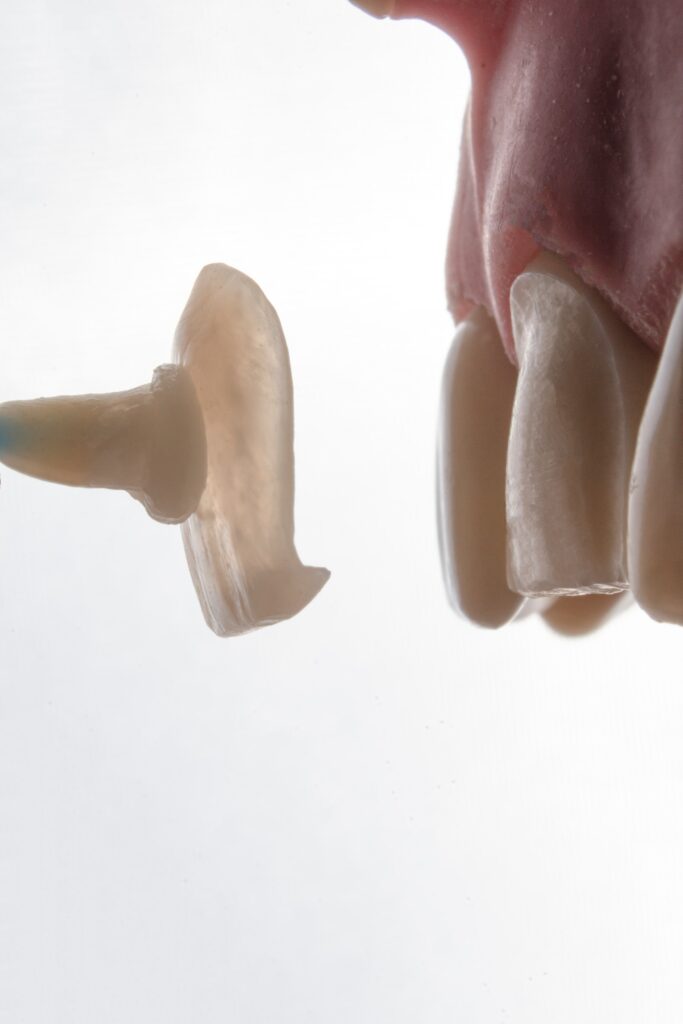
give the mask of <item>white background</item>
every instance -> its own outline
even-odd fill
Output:
[[[176,529],[153,523],[126,495],[54,488],[3,470],[0,494],[0,844],[3,1020],[16,1024],[370,1024],[679,1022],[682,1016],[683,703],[679,630],[655,625],[635,610],[585,641],[563,641],[534,619],[490,635],[454,618],[442,595],[434,528],[434,437],[441,366],[451,337],[441,278],[468,72],[455,45],[428,25],[376,23],[340,0],[282,2],[5,0],[0,12],[0,399],[133,387],[169,356],[174,326],[199,268],[210,260],[230,262],[258,280],[279,311],[290,345],[296,400],[297,540],[303,559],[332,568],[332,580],[309,608],[289,623],[236,640],[220,641],[203,625]]]

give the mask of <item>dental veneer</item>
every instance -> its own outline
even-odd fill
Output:
[[[151,385],[113,394],[44,398],[0,404],[0,460],[12,468],[49,481],[78,486],[124,489],[141,502],[152,517],[164,523],[182,523],[183,539],[190,572],[207,625],[219,636],[234,636],[291,617],[309,603],[329,578],[329,571],[302,565],[294,545],[293,393],[287,346],[277,314],[259,287],[238,270],[216,263],[201,271],[176,331],[174,363],[156,368]]]

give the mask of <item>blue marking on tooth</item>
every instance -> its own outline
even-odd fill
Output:
[[[24,432],[16,423],[9,419],[4,418],[0,415],[0,455],[4,452],[11,451],[20,445],[21,436]]]

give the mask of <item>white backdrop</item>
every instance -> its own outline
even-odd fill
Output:
[[[269,2],[25,0],[0,12],[0,351],[0,399],[134,386],[169,356],[174,325],[201,265],[218,259],[239,267],[260,282],[280,313],[291,351],[296,401],[297,539],[303,560],[331,567],[332,580],[309,608],[289,623],[236,640],[218,641],[202,623],[176,529],[155,524],[127,496],[50,487],[3,470],[0,492],[0,844],[3,1019],[14,1024],[375,1024],[680,1022],[682,1013],[683,704],[678,629],[656,626],[635,610],[586,641],[563,641],[534,620],[489,635],[451,615],[442,594],[434,528],[434,438],[440,371],[450,339],[442,269],[468,72],[455,44],[426,25],[375,23],[341,0]]]

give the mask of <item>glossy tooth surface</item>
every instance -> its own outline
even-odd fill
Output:
[[[683,625],[683,295],[679,302],[668,334],[640,428],[633,470],[629,511],[629,563],[633,593],[637,602],[654,619]]]
[[[626,521],[629,479],[638,426],[656,363],[654,355],[626,328],[595,292],[584,285],[559,258],[543,253],[515,281],[510,293],[513,328],[520,369],[512,417],[507,464],[508,580],[511,589],[530,596],[616,593],[629,587],[626,558]]]
[[[480,308],[459,325],[446,362],[442,383],[437,460],[437,504],[439,543],[443,576],[449,600],[453,608],[480,625],[495,629],[513,618],[523,600],[507,586],[506,571],[505,470],[507,443],[517,374],[506,356],[494,321]]]
[[[294,511],[293,396],[288,352],[278,316],[259,287],[249,278],[226,265],[214,264],[201,270],[176,331],[176,357],[189,372],[202,407],[207,445],[207,483],[196,511],[181,527],[190,572],[208,625],[220,636],[235,635],[291,617],[309,603],[329,578],[328,570],[301,565],[294,544]]]

